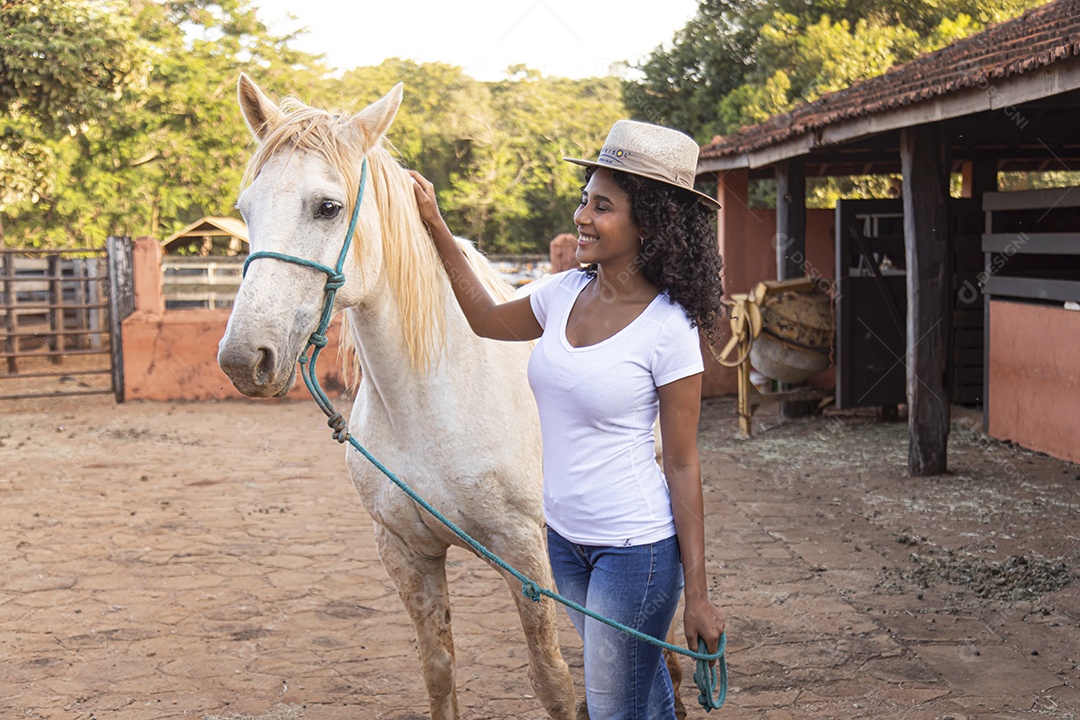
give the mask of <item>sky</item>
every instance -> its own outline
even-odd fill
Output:
[[[522,63],[547,75],[577,78],[608,75],[614,63],[643,61],[655,47],[669,42],[694,14],[698,0],[666,0],[662,2],[633,0],[383,0],[253,0],[259,17],[276,34],[307,26],[308,32],[291,45],[299,50],[324,54],[326,62],[340,70],[376,64],[389,57],[457,65],[476,80],[489,81],[504,78],[508,66]]]

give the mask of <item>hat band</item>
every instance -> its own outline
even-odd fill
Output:
[[[610,166],[614,168],[641,175],[687,189],[693,189],[693,174],[686,172],[681,172],[646,155],[610,146],[603,146],[596,163]]]

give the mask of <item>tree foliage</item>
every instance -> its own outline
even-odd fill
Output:
[[[288,94],[312,105],[353,113],[404,81],[405,100],[389,136],[404,163],[433,179],[452,227],[491,252],[543,251],[553,235],[570,229],[583,174],[561,158],[594,156],[614,120],[627,116],[684,129],[702,141],[774,115],[1013,16],[1039,0],[703,0],[695,17],[667,44],[655,50],[635,80],[554,78],[517,66],[498,82],[480,82],[451,65],[394,59],[332,76],[319,58],[292,49],[293,36],[272,34],[260,21],[251,0],[0,0],[0,238],[10,245],[99,246],[109,234],[166,236],[203,215],[229,215],[252,143],[234,99],[238,72],[245,70],[276,100]]]
[[[55,167],[62,153],[57,146],[61,137],[78,135],[92,122],[109,116],[125,89],[142,81],[147,71],[142,44],[119,4],[108,0],[4,0],[0,6],[0,209],[27,198],[34,202],[55,189]]]
[[[578,204],[583,177],[580,167],[564,162],[563,157],[595,157],[611,125],[623,115],[618,84],[614,79],[575,81],[558,78],[547,78],[525,68],[512,68],[509,79],[486,85],[488,101],[469,112],[460,140],[465,163],[450,175],[450,191],[445,195],[447,207],[460,221],[461,232],[475,239],[482,248],[497,248],[504,251],[520,252],[544,249],[553,236],[572,229],[572,209]]]
[[[695,17],[677,34],[670,46],[657,47],[640,69],[644,77],[625,82],[625,99],[630,110],[646,119],[684,129],[704,143],[716,135],[729,133],[883,72],[924,52],[933,51],[1040,4],[1047,0],[916,0],[910,3],[893,0],[827,0],[811,3],[800,0],[703,0]]]
[[[4,0],[0,14],[0,112],[13,113],[34,119],[46,132],[64,131],[107,113],[127,86],[140,80],[145,73],[141,43],[121,5],[110,0]]]
[[[324,73],[316,59],[289,49],[286,38],[273,37],[258,21],[253,10],[242,0],[175,0],[165,3],[131,0],[121,9],[95,0],[75,0],[101,12],[126,18],[125,32],[137,39],[131,42],[129,65],[145,68],[135,82],[114,82],[108,104],[98,86],[77,88],[78,73],[39,74],[37,82],[46,87],[37,93],[77,109],[79,97],[94,99],[83,104],[78,126],[68,125],[66,132],[56,132],[59,121],[35,123],[38,166],[46,168],[45,182],[27,183],[2,198],[8,244],[99,246],[109,234],[163,236],[204,214],[229,214],[241,175],[249,136],[235,104],[235,82],[241,68],[256,69],[265,87],[284,92],[307,86]],[[21,169],[33,164],[21,154],[2,147],[0,161]],[[70,0],[37,3],[40,12],[63,18]],[[29,102],[36,94],[20,93],[11,102],[21,107],[53,107]],[[31,123],[24,112],[14,118],[26,130]]]
[[[291,49],[291,36],[277,37],[266,29],[247,0],[35,0],[21,5],[3,0],[5,29],[0,128],[0,212],[9,245],[99,246],[109,234],[166,236],[204,215],[230,215],[252,142],[235,101],[238,72],[245,70],[276,100],[290,94],[307,104],[355,113],[403,81],[405,99],[388,137],[406,165],[421,170],[436,183],[452,226],[490,251],[543,251],[553,235],[571,227],[582,175],[561,157],[595,155],[613,121],[625,114],[615,79],[566,80],[516,67],[500,82],[479,82],[453,66],[393,59],[332,77],[317,58]],[[39,53],[27,39],[47,27],[59,37],[48,52],[64,58],[58,63]]]
[[[564,156],[595,156],[611,125],[624,114],[618,81],[613,78],[577,80],[544,76],[525,67],[510,67],[505,81],[481,82],[466,75],[460,67],[436,63],[419,63],[394,58],[373,67],[355,68],[328,86],[332,106],[356,110],[377,99],[396,82],[404,82],[406,90],[403,103],[387,136],[405,165],[417,169],[434,182],[451,228],[474,241],[487,252],[541,252],[554,235],[570,229],[583,178],[579,168],[562,160]]]
[[[644,74],[640,80],[623,82],[624,100],[635,118],[681,129],[703,139],[720,130],[716,115],[719,101],[740,87],[754,69],[758,23],[752,19],[761,12],[759,0],[702,0],[695,16],[676,35],[671,44],[658,47],[639,70]]]

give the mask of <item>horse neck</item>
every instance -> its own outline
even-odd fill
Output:
[[[450,406],[477,409],[484,406],[473,391],[485,375],[501,375],[505,352],[492,349],[474,335],[461,312],[428,234],[417,215],[403,215],[402,207],[413,208],[411,180],[403,184],[404,173],[383,153],[370,154],[373,203],[365,206],[365,235],[371,244],[368,250],[382,249],[377,259],[374,253],[368,254],[369,269],[376,270],[356,308],[349,311],[349,321],[363,377],[358,397],[406,423],[413,419],[440,416]],[[429,367],[420,367],[425,332],[442,339],[430,358]]]
[[[429,369],[414,368],[410,361],[398,300],[383,282],[379,282],[363,304],[346,309],[346,315],[362,375],[360,393],[366,403],[375,405],[366,410],[380,409],[392,420],[406,421],[418,413],[429,414],[443,402],[450,393],[458,395],[462,389],[454,387],[455,375],[448,371],[449,359],[469,354],[466,346],[476,340],[450,294],[449,284],[447,280],[436,290],[447,295],[447,311],[440,320],[445,329],[445,342]]]

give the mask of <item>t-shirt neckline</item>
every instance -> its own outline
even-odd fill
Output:
[[[653,299],[630,323],[607,338],[597,343],[580,347],[573,346],[568,339],[566,333],[569,317],[581,293],[595,279],[598,283],[598,278],[592,278],[586,275],[587,281],[580,286],[568,304],[563,316],[560,327],[560,339],[563,346],[568,352],[578,352],[598,349],[611,343],[628,331],[644,317],[658,302],[665,293],[662,289]]]

